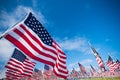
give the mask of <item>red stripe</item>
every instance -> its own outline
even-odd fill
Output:
[[[49,48],[47,48],[43,45],[42,45],[40,41],[27,30],[24,25],[20,24],[20,27],[24,29],[29,36],[36,42],[44,49],[47,51],[49,51],[56,55],[58,54],[53,50]]]
[[[65,79],[68,77],[66,76],[58,74],[53,68],[53,72],[56,73],[54,74]]]
[[[10,35],[8,34],[4,37],[15,45],[25,53],[29,56],[35,60],[45,63],[49,65],[54,66],[54,63],[49,61],[47,61],[37,57],[38,56],[34,56],[33,53],[28,50],[23,44],[13,37]]]
[[[59,66],[65,69],[67,69],[66,66],[64,66],[58,63]]]
[[[12,68],[8,66],[5,67],[11,70],[17,71],[17,72],[21,73],[18,69]]]
[[[16,69],[19,69],[23,71],[23,66],[17,64],[13,64],[10,62],[6,63],[9,65],[15,66],[13,67],[16,67]]]
[[[66,64],[66,62],[61,60],[60,59],[59,57],[58,59],[61,63]]]
[[[23,65],[22,62],[20,62],[12,58],[8,61],[10,62],[17,63],[15,64]]]
[[[56,60],[56,58],[48,54],[41,51],[35,46],[33,44],[24,34],[17,29],[13,29],[15,30],[13,31],[26,41],[29,45],[30,46],[38,53],[42,55],[50,58],[54,60]],[[31,39],[32,39],[32,38],[31,37]]]
[[[60,65],[56,65],[57,68],[59,72],[66,74],[68,73],[68,72],[61,70],[60,70],[58,66]]]
[[[59,53],[65,55],[60,57],[64,58],[62,59],[66,59],[66,57],[65,53],[60,50],[58,50],[60,49],[56,47],[60,47],[55,43],[57,42],[53,42],[53,46],[58,52]]]
[[[13,66],[17,68],[10,67],[12,66],[6,65],[5,67],[9,69],[9,68],[12,69],[16,70],[20,72],[24,70],[20,67],[16,65],[18,64],[14,65],[16,64],[12,64],[8,62],[8,64],[12,65]],[[20,69],[20,70],[19,71],[19,69]]]
[[[29,62],[25,60],[24,63],[24,65],[29,66],[27,67],[34,68],[32,67],[36,66],[31,63],[33,62],[29,63],[31,62],[27,63]]]
[[[31,38],[37,42],[39,42],[39,40],[32,35],[28,30],[27,32],[27,30],[22,24],[20,25],[23,29],[24,27],[24,29],[27,33],[27,35],[28,33],[30,37],[31,35]],[[66,56],[61,50],[57,49],[57,51],[61,54],[65,55]],[[63,63],[64,64],[66,64],[66,62],[59,59],[59,61]],[[46,47],[42,46],[42,45],[43,44],[39,43],[39,45],[43,47],[44,49]],[[59,57],[65,59],[67,58],[63,56],[62,56]],[[56,49],[56,47],[54,45],[53,47]],[[55,45],[59,47],[57,44]],[[55,53],[56,53],[56,52],[55,51]],[[62,65],[62,67],[63,67],[63,66]],[[66,69],[66,68],[65,67],[65,69]]]
[[[66,64],[66,61],[61,60],[64,59],[66,59],[66,56],[64,52],[59,49],[60,48],[58,44],[56,42],[55,45],[51,46],[56,50],[54,50],[43,45],[39,40],[39,38],[38,40],[36,36],[35,38],[36,34],[35,36],[31,33],[30,34],[29,30],[27,30],[26,26],[25,26],[21,24],[18,26],[21,27],[31,38],[33,40],[38,44],[39,44],[39,46],[43,49],[52,53],[56,55],[57,56],[58,54],[60,59],[58,59],[58,62],[60,62],[64,64]],[[33,59],[44,63],[53,66],[51,67],[55,67],[55,66],[54,62],[47,61],[46,59],[42,59],[38,57],[35,55],[33,55],[33,52],[32,52],[23,45],[23,43],[16,39],[11,35],[10,34],[6,34],[5,38],[15,45],[20,49],[27,55]],[[30,40],[31,39],[28,39],[25,35],[25,34],[20,31],[18,30],[20,29],[15,29],[15,27],[13,31],[16,33],[13,33],[18,35],[26,41],[27,44],[28,42],[29,46],[31,46],[38,54],[39,52],[39,54],[52,59],[55,61],[57,60],[57,57],[55,57],[47,53],[43,52],[36,47]],[[66,76],[62,75],[61,75],[58,73],[54,71],[56,74],[57,75],[61,77],[66,78]],[[62,70],[58,69],[58,71],[61,72],[68,74],[66,73],[69,73]],[[61,64],[59,66],[64,69],[66,69],[66,67]],[[30,69],[28,68],[26,67],[26,69]],[[57,49],[58,52],[56,52]],[[26,65],[28,66],[27,63]],[[58,68],[58,66],[56,67]]]

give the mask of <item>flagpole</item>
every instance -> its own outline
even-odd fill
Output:
[[[0,41],[3,37],[4,39],[5,34],[14,28],[15,25],[16,25],[23,20],[24,20],[24,19],[28,13],[26,13],[24,17],[22,19],[12,26],[8,28],[5,32],[0,35]],[[6,61],[5,65],[0,69],[3,70],[4,69],[6,64],[8,63]],[[0,75],[2,72],[4,71],[0,71]],[[9,60],[11,57],[10,55],[10,57]],[[11,55],[12,55],[12,54],[11,53]]]
[[[2,39],[5,35],[6,33],[13,29],[15,25],[16,25],[23,20],[24,20],[28,13],[26,13],[24,17],[20,19],[17,23],[10,27],[3,33],[2,34],[1,36],[0,34],[0,39]]]

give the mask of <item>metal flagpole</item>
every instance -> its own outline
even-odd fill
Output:
[[[5,34],[14,28],[14,26],[18,24],[20,22],[25,19],[25,18],[28,13],[22,18],[22,19],[12,26],[7,29],[1,36],[0,34],[0,41],[3,37],[4,39]],[[8,63],[6,62],[4,66],[0,69],[2,69],[2,71],[0,71],[0,75],[2,73],[4,69],[6,64]],[[10,59],[12,55],[12,53],[10,57],[9,59],[10,61]]]
[[[28,15],[28,13],[26,13],[26,14],[22,19],[12,26],[7,29],[1,36],[0,34],[0,39],[2,39],[5,35],[6,33],[13,29],[15,25],[16,25],[20,22],[25,19],[26,15]]]

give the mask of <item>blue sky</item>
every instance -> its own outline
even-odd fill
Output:
[[[80,62],[82,64],[89,70],[90,66],[90,64],[94,66],[97,70],[98,69],[98,65],[93,54],[90,49],[89,44],[88,46],[88,42],[89,40],[94,47],[97,51],[98,51],[104,62],[106,62],[108,58],[108,54],[109,55],[115,60],[120,58],[120,47],[119,43],[120,39],[120,31],[119,33],[120,27],[120,1],[118,0],[13,0],[15,1],[7,0],[0,0],[0,34],[4,33],[8,28],[12,26],[23,18],[23,17],[28,11],[32,11],[40,22],[43,24],[50,34],[59,44],[67,56],[67,67],[70,71],[74,68],[77,70],[79,70],[78,64],[76,63]],[[0,40],[0,59],[1,57],[0,63],[0,67],[2,67],[9,59],[11,55],[13,50],[16,47],[9,42],[3,38],[3,39]],[[43,64],[41,63],[37,63],[36,67],[40,69],[43,69]]]

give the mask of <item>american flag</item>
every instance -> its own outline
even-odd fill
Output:
[[[73,68],[72,73],[71,71],[71,75],[73,78],[78,77],[79,73]]]
[[[34,17],[32,13],[29,13],[27,17],[22,21],[15,25],[11,30],[6,33],[4,37],[19,48],[22,51],[27,55],[33,59],[41,62],[45,64],[51,65],[53,68],[54,73],[58,76],[64,78],[66,78],[68,75],[68,71],[66,65],[66,57],[65,53],[61,50],[60,46],[53,40],[47,31],[38,20]]]
[[[114,62],[109,66],[110,70],[111,73],[112,71],[112,73],[119,68],[119,62],[117,61],[115,62]]]
[[[120,62],[117,58],[116,63],[116,68],[119,68],[120,66]]]
[[[113,63],[113,58],[112,60],[111,56],[108,57],[107,66],[110,67],[111,67]]]
[[[5,67],[7,68],[6,75],[6,77],[9,79],[13,79],[11,80],[15,79],[18,79],[23,76],[31,76],[32,75],[35,64],[35,62],[31,62],[22,52],[15,48],[15,49],[10,59],[6,65]]]
[[[96,58],[97,64],[98,62],[99,67],[104,69],[104,72],[106,70],[102,59],[97,51],[91,46],[91,50],[92,50],[94,55]]]
[[[92,71],[95,72],[96,72],[95,68],[91,65],[90,66]]]
[[[82,64],[78,63],[80,70],[83,76],[85,76],[87,73],[85,68]]]
[[[46,65],[45,63],[44,68],[43,74],[47,76],[47,77],[52,75],[52,71],[49,66],[50,65]]]

